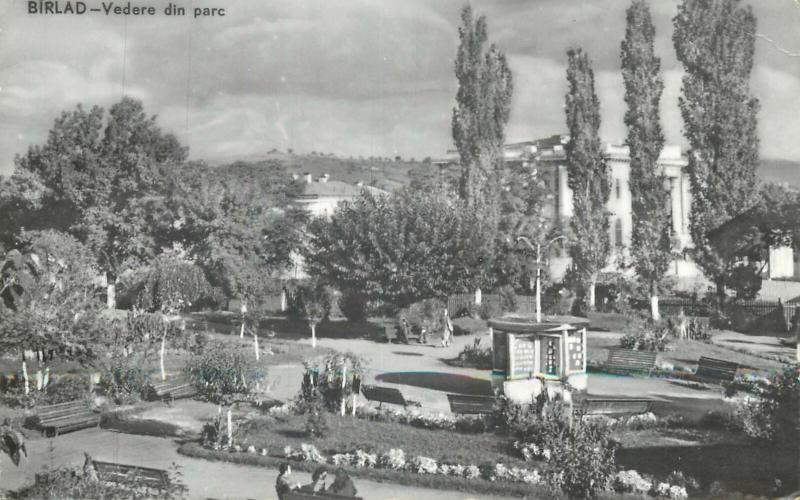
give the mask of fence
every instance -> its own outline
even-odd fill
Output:
[[[745,331],[770,331],[783,333],[791,330],[795,316],[798,312],[800,304],[775,301],[752,300],[754,301],[736,301],[728,302],[727,309],[735,328]],[[695,317],[711,316],[712,309],[709,304],[688,298],[667,298],[659,299],[659,310],[663,316],[679,316],[682,310],[685,315]],[[649,303],[637,302],[634,307],[645,309],[649,307]]]

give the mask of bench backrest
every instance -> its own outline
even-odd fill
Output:
[[[44,405],[37,407],[37,416],[42,420],[49,420],[71,415],[86,413],[91,411],[91,406],[87,400],[76,400],[72,401],[50,405]]]
[[[364,385],[362,388],[362,392],[365,398],[371,401],[375,401],[401,405],[406,406],[407,403],[401,392],[395,388],[384,387],[371,385]]]
[[[492,414],[494,410],[495,399],[490,396],[461,395],[459,394],[447,394],[448,401],[452,412],[456,414]]]
[[[166,487],[168,483],[169,477],[165,470],[131,465],[97,461],[93,461],[94,467],[101,479],[109,481],[120,482],[128,481],[137,478],[150,485]]]
[[[701,357],[698,363],[698,368],[696,372],[696,377],[726,381],[733,381],[739,366],[737,363],[706,357]]]
[[[592,398],[584,400],[580,406],[582,411],[589,415],[606,415],[610,416],[619,415],[629,415],[645,413],[650,410],[653,401],[648,399],[629,398],[621,399],[612,399]]]
[[[657,356],[656,352],[625,349],[611,349],[608,355],[607,368],[621,370],[644,371],[650,371],[654,368]]]
[[[343,499],[352,500],[362,500],[361,497],[344,496],[323,492],[319,492],[315,493],[313,492],[296,489],[291,491],[284,496],[284,500],[345,500]]]

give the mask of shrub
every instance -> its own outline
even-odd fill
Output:
[[[213,403],[227,406],[236,401],[250,398],[253,394],[256,384],[266,376],[266,370],[260,363],[256,362],[249,348],[220,342],[212,345],[202,353],[191,357],[184,368],[187,377],[193,384],[202,398]]]
[[[417,302],[400,311],[399,316],[404,316],[415,331],[421,331],[423,328],[430,335],[443,329],[443,312],[446,306],[441,300],[431,298]]]
[[[481,338],[475,338],[472,345],[465,345],[457,358],[458,366],[482,369],[492,369],[492,348],[489,346],[481,346]]]
[[[756,439],[784,444],[797,447],[799,440],[797,425],[797,417],[800,412],[800,378],[794,369],[787,369],[780,373],[773,375],[767,383],[755,381],[744,383],[745,389],[750,393],[739,405],[736,412],[736,417],[739,423],[747,434]]]
[[[671,323],[663,322],[654,323],[648,322],[636,332],[624,335],[620,340],[620,347],[627,349],[657,352],[665,351],[668,343],[668,338],[673,332],[673,328]]]
[[[367,299],[355,291],[344,291],[338,301],[339,307],[342,313],[349,321],[356,322],[364,322],[367,318]]]
[[[150,268],[139,284],[139,288],[136,294],[136,304],[138,308],[152,312],[160,311],[165,312],[173,312],[197,309],[200,305],[211,306],[218,306],[221,293],[210,285],[203,272],[196,264],[184,260],[174,255],[161,255],[153,261]]]
[[[112,367],[101,375],[100,384],[106,395],[117,404],[130,404],[135,403],[143,399],[148,399],[151,394],[152,388],[149,375],[145,370],[135,366],[127,366],[122,363]]]
[[[306,433],[313,438],[323,438],[329,430],[329,425],[326,411],[321,402],[317,401],[308,406],[305,428]]]
[[[314,409],[314,405],[320,403],[324,409],[333,412],[338,412],[341,407],[342,397],[349,405],[356,384],[360,383],[364,363],[362,359],[350,353],[326,355],[323,359],[304,363],[305,371],[299,392],[295,399],[299,411],[304,413]],[[343,381],[343,375],[347,377]]]
[[[487,320],[494,317],[498,317],[503,315],[504,310],[499,301],[493,300],[484,300],[477,310],[478,316],[482,319]]]
[[[406,464],[406,459],[404,451],[401,449],[390,449],[389,451],[381,455],[378,460],[379,467],[396,470],[401,470],[405,468]]]
[[[495,294],[499,296],[499,304],[503,312],[515,312],[518,308],[518,301],[516,293],[512,285],[504,285],[495,291]]]

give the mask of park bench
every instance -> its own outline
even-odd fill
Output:
[[[197,393],[195,386],[190,382],[181,378],[175,378],[177,379],[160,382],[153,384],[154,393],[157,398],[166,401],[171,401],[177,399],[185,398],[193,396]]]
[[[649,375],[655,367],[657,352],[623,349],[610,349],[605,367],[606,372],[623,374],[640,373],[645,373]]]
[[[314,492],[298,489],[292,490],[284,496],[285,500],[343,500],[364,500],[360,497],[343,496],[325,492]]]
[[[700,358],[697,369],[693,378],[702,382],[710,382],[719,384],[733,381],[737,372],[739,365],[736,363],[703,356]]]
[[[375,401],[379,402],[379,408],[384,403],[400,405],[406,408],[409,406],[421,406],[420,402],[406,400],[402,394],[398,389],[394,388],[370,385],[364,385],[362,388],[362,393],[368,401]]]
[[[86,400],[75,400],[69,402],[39,406],[37,409],[37,424],[44,434],[56,436],[62,433],[82,429],[99,425],[101,419],[100,415],[92,410],[90,402]]]
[[[169,476],[166,470],[137,466],[99,461],[93,460],[93,464],[99,480],[103,481],[119,483],[135,486],[142,486],[153,489],[163,490],[167,489],[169,482]]]
[[[641,398],[587,398],[576,402],[573,411],[577,416],[592,415],[601,415],[613,417],[641,414],[651,411],[653,400]]]
[[[448,399],[452,413],[457,414],[476,414],[480,415],[493,414],[495,401],[494,397],[488,396],[482,396],[455,394],[447,394]]]

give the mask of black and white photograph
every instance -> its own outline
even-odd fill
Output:
[[[800,500],[800,0],[0,0],[0,500],[223,500],[685,500]]]

